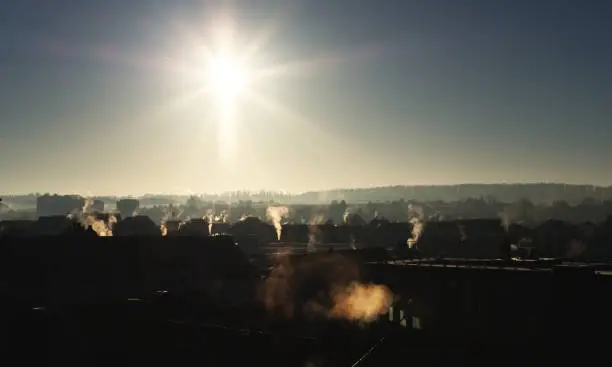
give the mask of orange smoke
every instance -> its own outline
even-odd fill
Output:
[[[117,221],[115,216],[108,216],[108,222],[103,221],[105,220],[98,219],[93,215],[88,215],[86,218],[86,224],[101,237],[113,236],[112,228]]]
[[[270,312],[287,317],[291,317],[301,314],[316,314],[331,318],[340,318],[355,321],[370,322],[386,312],[392,303],[393,296],[389,289],[383,285],[367,284],[360,283],[358,266],[348,259],[340,255],[335,254],[331,255],[327,254],[321,256],[315,255],[291,259],[287,257],[280,257],[278,265],[270,274],[263,284],[260,290],[260,296],[265,306]]]
[[[373,321],[380,315],[385,313],[392,304],[393,298],[391,291],[386,286],[382,285],[368,284],[366,285],[355,282],[345,289],[334,294],[334,306],[328,313],[329,317],[342,318],[367,322]]]
[[[293,288],[292,280],[294,273],[293,267],[286,261],[284,255],[279,255],[280,264],[276,267],[265,281],[260,291],[260,296],[267,310],[271,312],[278,313],[285,317],[293,317],[295,310]]]

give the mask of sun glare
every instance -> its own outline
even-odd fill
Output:
[[[266,91],[277,84],[266,84],[273,79],[315,71],[327,61],[328,56],[307,60],[299,59],[291,62],[266,64],[273,53],[260,53],[278,30],[281,20],[273,20],[254,35],[253,40],[242,40],[237,33],[233,17],[222,16],[211,21],[206,34],[202,35],[184,28],[187,32],[181,35],[180,50],[176,57],[167,58],[172,62],[168,65],[172,72],[179,71],[180,78],[177,82],[182,94],[173,108],[183,107],[201,100],[213,113],[209,116],[207,108],[205,116],[216,122],[218,155],[226,168],[231,170],[235,165],[231,164],[237,156],[240,146],[238,142],[239,134],[237,127],[249,117],[246,112],[256,105],[271,113],[300,124],[309,122],[281,103],[266,95]]]
[[[230,98],[228,99],[234,98],[244,90],[248,83],[248,73],[246,67],[238,62],[235,58],[224,56],[220,57],[216,57],[209,60],[207,68],[207,81],[209,84],[211,92],[224,99]]]

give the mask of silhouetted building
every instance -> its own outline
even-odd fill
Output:
[[[533,243],[541,257],[565,257],[567,253],[572,240],[579,238],[578,228],[569,223],[556,220],[549,220],[534,229],[533,236]]]
[[[459,227],[457,222],[443,221],[430,221],[425,226],[417,242],[417,247],[423,257],[430,257],[447,256],[458,257],[457,251],[459,248],[460,240],[461,236]]]
[[[57,215],[55,216],[47,216],[39,217],[30,228],[30,234],[36,236],[57,236],[73,234],[82,234],[86,232],[86,228],[79,222],[64,215]]]
[[[309,226],[305,224],[288,224],[281,227],[281,242],[298,243],[308,243],[309,239]]]
[[[155,224],[149,217],[145,216],[133,216],[124,219],[116,223],[113,229],[113,236],[161,236],[161,232],[160,227]]]
[[[183,223],[182,220],[176,219],[169,219],[164,222],[164,224],[166,231],[166,235],[172,236],[174,235],[178,235],[178,233]]]
[[[30,220],[5,220],[0,222],[0,236],[18,236],[29,235],[31,232],[31,228],[36,221]]]
[[[231,223],[219,222],[214,222],[216,223],[212,223],[211,230],[211,234],[225,234],[230,233],[230,230],[232,226]]]
[[[263,222],[257,218],[253,217],[248,217],[243,220],[236,223],[231,227],[230,232],[234,237],[238,239],[244,236],[257,236],[257,237],[261,243],[267,243],[271,242],[276,241],[277,235],[274,227],[267,223]]]
[[[117,201],[116,205],[117,209],[123,218],[134,216],[139,208],[140,202],[136,199],[122,199]]]
[[[509,245],[504,227],[499,219],[474,219],[470,220],[435,222],[428,222],[425,227],[417,243],[417,247],[424,257],[433,257],[476,258],[506,258],[509,254]]]
[[[193,236],[202,237],[209,235],[209,225],[206,219],[199,218],[194,218],[186,222],[181,225],[180,230],[181,235]]]
[[[374,229],[374,231],[371,235],[371,245],[387,248],[399,246],[400,242],[406,248],[408,241],[412,236],[412,223],[394,223],[385,221],[381,221]]]
[[[77,213],[81,212],[85,204],[85,200],[83,197],[75,195],[44,195],[37,197],[36,203],[36,211],[38,217],[42,217],[67,215],[73,213]]]
[[[104,201],[97,199],[95,199],[92,204],[91,206],[91,210],[95,212],[100,212],[98,213],[104,212],[105,209],[105,205]]]
[[[460,224],[462,255],[469,258],[507,258],[509,255],[509,251],[506,232],[502,224],[500,219],[474,219],[461,221]]]

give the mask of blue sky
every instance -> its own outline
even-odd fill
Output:
[[[449,0],[325,1],[321,0],[167,1],[8,0],[0,14],[0,192],[58,191],[87,194],[179,192],[214,192],[235,189],[280,189],[288,191],[393,184],[447,184],[471,182],[520,182],[547,181],[612,185],[611,158],[612,52],[607,43],[612,33],[612,5],[604,1]],[[231,127],[221,120],[214,98],[206,93],[191,98],[201,82],[185,75],[184,64],[193,69],[206,68],[197,56],[200,48],[210,46],[212,32],[230,25],[234,33],[234,49],[238,53],[258,44],[249,63],[250,70],[282,70],[253,85],[252,96],[234,101]],[[231,143],[220,138],[221,130],[230,135]]]

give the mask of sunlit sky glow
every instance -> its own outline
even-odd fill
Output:
[[[235,189],[304,191],[329,188],[391,185],[550,181],[611,185],[612,91],[612,52],[608,46],[612,6],[605,2],[502,0],[495,1],[417,0],[360,1],[288,0],[166,1],[158,0],[56,1],[8,0],[0,15],[0,192],[72,192],[84,194],[122,194],[216,192]]]

